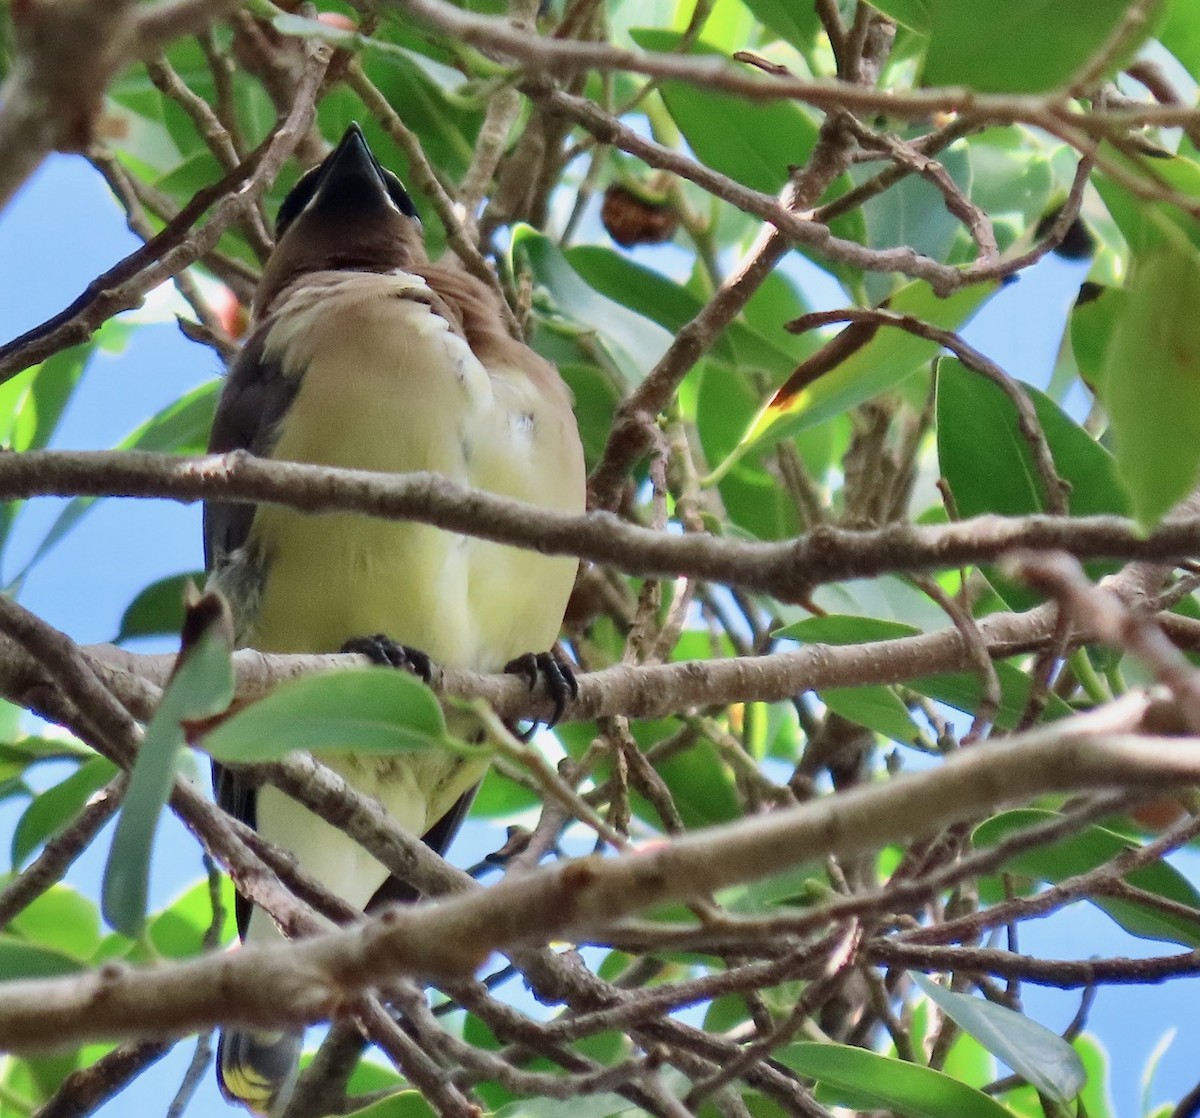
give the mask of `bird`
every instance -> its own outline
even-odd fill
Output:
[[[230,367],[218,400],[209,446],[211,454],[243,449],[259,457],[389,473],[430,471],[465,485],[566,513],[584,511],[585,463],[570,392],[555,367],[505,329],[499,294],[449,255],[429,261],[417,208],[399,178],[381,165],[355,122],[329,155],[300,178],[278,209],[275,243],[253,297],[247,340]],[[568,665],[552,655],[576,575],[577,560],[507,546],[422,524],[344,513],[314,515],[275,505],[209,501],[204,508],[204,546],[208,585],[224,594],[233,611],[238,646],[270,653],[359,652],[428,677],[431,662],[480,672],[517,671],[533,682],[542,675],[560,713],[575,684]],[[217,803],[295,857],[299,867],[359,910],[381,899],[413,899],[414,894],[357,844],[273,787],[253,788],[230,769],[213,763]],[[322,758],[358,791],[378,798],[395,822],[442,854],[461,823],[487,763],[436,750],[386,758],[357,756],[349,749]],[[294,1084],[303,1033],[226,1030],[219,1044],[217,1076],[224,1097],[262,1115],[279,1110]],[[282,935],[268,916],[239,897],[236,922],[243,942],[269,943]]]

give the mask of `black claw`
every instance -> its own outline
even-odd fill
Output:
[[[340,651],[344,653],[357,653],[365,656],[377,665],[410,672],[427,684],[432,683],[433,663],[430,657],[422,651],[400,644],[384,634],[378,633],[374,635],[354,638],[345,642]]]
[[[553,703],[553,714],[545,724],[549,729],[557,724],[565,711],[568,700],[578,698],[578,684],[571,666],[550,652],[537,653],[527,653],[509,662],[505,667],[505,672],[522,676],[531,691],[535,690],[539,677],[543,682],[547,693]]]

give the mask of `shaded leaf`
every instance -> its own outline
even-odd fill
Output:
[[[102,910],[111,927],[134,938],[140,933],[146,915],[150,859],[158,823],[172,786],[179,757],[186,744],[183,722],[213,717],[226,709],[234,695],[230,634],[211,624],[183,654],[145,733],[127,789],[106,866],[102,894]]]
[[[1043,483],[1036,469],[1030,444],[1022,434],[1016,407],[999,386],[949,357],[937,362],[937,442],[940,473],[950,486],[959,515],[965,518],[991,513],[1018,516],[1048,511]],[[1034,387],[1022,385],[1030,398],[1059,475],[1070,484],[1069,511],[1074,516],[1129,515],[1129,503],[1118,479],[1114,457],[1071,419],[1055,402]],[[988,578],[1011,609],[1029,609],[1043,597],[1020,583],[1007,579],[988,569]],[[1098,578],[1114,569],[1112,564],[1088,564],[1089,576]]]
[[[669,112],[699,159],[706,165],[754,189],[775,195],[786,183],[791,165],[801,165],[812,151],[817,135],[817,123],[797,104],[784,100],[758,102],[720,93],[690,83],[663,81],[659,89]],[[630,36],[644,49],[665,52],[677,50],[683,33],[656,29],[634,29]],[[722,57],[727,53],[705,42],[692,43],[689,54]]]
[[[1131,282],[1120,298],[1109,298],[1118,315],[1097,389],[1111,417],[1117,470],[1131,500],[1134,513],[1143,527],[1156,523],[1166,511],[1194,487],[1200,462],[1200,410],[1195,405],[1200,379],[1200,321],[1200,253],[1190,245],[1165,240],[1135,261]]]
[[[23,814],[14,831],[11,852],[13,867],[18,867],[48,839],[62,830],[77,816],[92,795],[115,775],[117,769],[112,763],[102,758],[96,757],[87,761],[64,780],[37,796]]]
[[[831,710],[845,718],[875,731],[892,740],[904,744],[920,742],[924,736],[904,704],[889,686],[866,686],[821,689],[818,693],[823,703]]]
[[[167,576],[144,588],[124,610],[114,642],[118,643],[138,637],[178,634],[183,624],[184,616],[184,592],[188,585],[203,586],[206,575],[197,571]]]
[[[1169,913],[1133,900],[1096,895],[1086,898],[1126,931],[1139,938],[1183,944],[1192,948],[1200,948],[1200,892],[1172,865],[1160,859],[1124,875],[1123,880],[1142,890],[1196,910],[1195,918]],[[1052,884],[1095,869],[1138,846],[1115,831],[1093,825],[1073,836],[1045,847],[1019,854],[1004,864],[1006,869]],[[978,848],[993,845],[1011,833],[1057,817],[1057,813],[1032,808],[1002,813],[983,823],[973,832],[972,841]]]
[[[921,990],[961,1027],[1040,1092],[1063,1104],[1069,1103],[1080,1093],[1086,1081],[1085,1067],[1072,1046],[1051,1030],[1022,1014],[982,998],[969,996],[943,987],[919,972],[910,972],[911,977]]]
[[[0,934],[0,974],[7,980],[57,977],[77,973],[85,968],[84,964],[72,956],[56,950],[9,936]]]
[[[537,281],[547,288],[561,313],[594,332],[603,342],[614,363],[629,381],[638,382],[666,350],[671,341],[671,335],[649,319],[602,295],[582,279],[550,238],[526,225],[517,225],[512,232],[512,253],[515,272],[519,271],[518,261],[527,261]]]
[[[821,25],[813,6],[794,3],[789,0],[745,0],[745,5],[763,25],[776,35],[792,44],[803,54],[807,54],[813,47],[814,40],[821,31]]]

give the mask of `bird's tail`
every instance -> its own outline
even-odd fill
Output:
[[[279,1112],[286,1103],[295,1084],[298,1070],[298,1061],[303,1042],[303,1032],[223,1031],[220,1036],[217,1055],[217,1080],[222,1093],[229,1102],[242,1105],[254,1114],[264,1116]]]

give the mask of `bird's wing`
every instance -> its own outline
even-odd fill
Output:
[[[265,340],[271,324],[266,322],[250,336],[232,366],[219,401],[208,446],[210,454],[242,449],[261,456],[268,454],[276,426],[292,402],[299,385],[299,377],[286,377],[280,364],[265,357]],[[257,507],[252,504],[209,501],[204,503],[203,524],[205,567],[211,578],[246,541]],[[213,760],[212,767],[215,799],[221,808],[250,827],[256,827],[256,789],[230,769]],[[252,905],[239,894],[236,898],[236,915],[239,934],[245,936]],[[233,603],[236,619],[239,603]]]
[[[209,453],[222,453],[242,448],[257,456],[266,456],[274,439],[276,428],[292,403],[300,384],[300,377],[286,376],[280,363],[266,356],[266,339],[272,324],[269,319],[250,336],[233,364],[219,401],[208,446]],[[210,501],[204,504],[203,529],[206,571],[212,573],[246,542],[256,509],[254,504]]]

